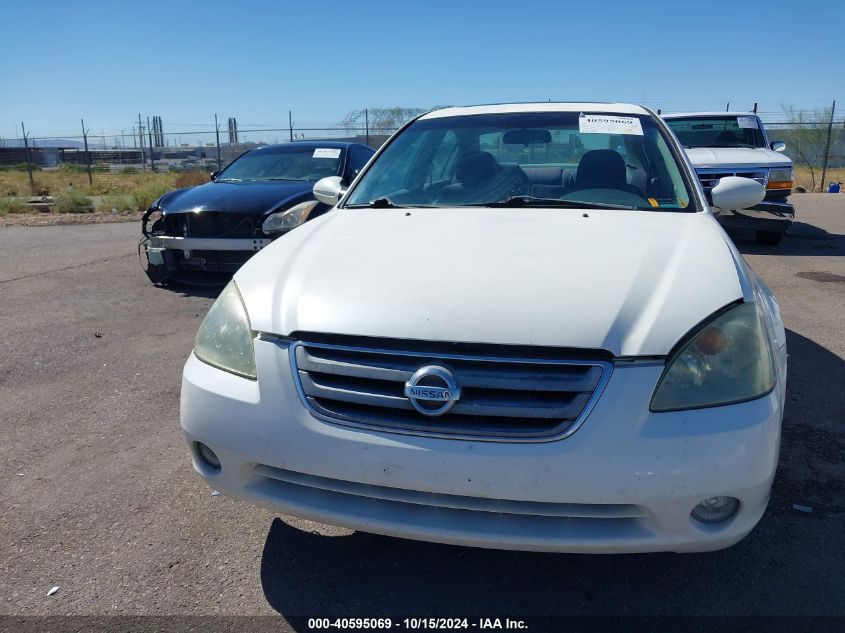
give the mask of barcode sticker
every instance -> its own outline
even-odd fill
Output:
[[[610,134],[637,135],[642,136],[643,132],[640,120],[636,117],[630,117],[610,115],[593,115],[581,114],[579,118],[579,132],[583,134],[591,133]]]

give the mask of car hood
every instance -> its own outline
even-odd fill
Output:
[[[248,261],[235,276],[254,330],[284,335],[307,332],[438,341],[605,349],[617,356],[664,355],[695,325],[718,309],[742,297],[749,273],[710,213],[551,209],[461,209],[336,210],[283,236]]]
[[[686,153],[695,168],[726,168],[734,166],[743,167],[751,166],[770,167],[792,167],[791,160],[782,154],[766,148],[722,148],[698,147],[686,149]]]
[[[270,183],[244,182],[240,183],[212,182],[203,185],[171,192],[161,198],[159,205],[166,214],[197,212],[220,212],[237,213],[253,216],[260,216],[276,209],[280,206],[306,199],[312,199],[313,182],[285,182],[279,181]]]

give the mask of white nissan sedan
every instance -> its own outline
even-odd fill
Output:
[[[184,371],[180,420],[198,472],[223,493],[306,519],[392,536],[479,547],[568,552],[706,551],[729,547],[749,533],[765,512],[778,459],[786,376],[785,334],[777,302],[716,223],[694,172],[672,132],[647,108],[620,104],[540,103],[453,108],[430,112],[408,123],[388,141],[346,191],[336,177],[317,182],[315,194],[336,209],[280,238],[244,264],[204,318]],[[739,210],[760,202],[765,192],[756,181],[726,176],[712,189],[713,206]]]

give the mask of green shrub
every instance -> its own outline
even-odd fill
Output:
[[[21,162],[13,166],[13,169],[17,171],[28,171],[27,162]],[[41,171],[41,167],[40,167],[32,163],[32,171]]]
[[[99,205],[97,207],[97,211],[110,212],[114,210],[121,212],[131,211],[135,209],[135,204],[132,196],[124,194],[111,194],[101,198]]]
[[[91,198],[77,191],[70,191],[58,198],[54,210],[59,213],[90,213],[94,211],[94,204]]]
[[[87,166],[82,164],[68,163],[62,163],[57,170],[62,173],[73,174],[83,174],[87,173]]]
[[[123,167],[118,170],[118,174],[125,175],[137,174],[139,170],[135,167],[131,166],[126,166],[124,167]]]
[[[0,197],[0,215],[5,215],[9,213],[21,213],[27,210],[26,202],[22,198],[14,197]]]
[[[139,186],[130,193],[135,210],[144,211],[157,199],[165,193],[171,190],[165,183],[153,181]]]

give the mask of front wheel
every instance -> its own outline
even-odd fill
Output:
[[[759,244],[773,246],[780,243],[784,234],[781,232],[756,231],[756,240]]]

